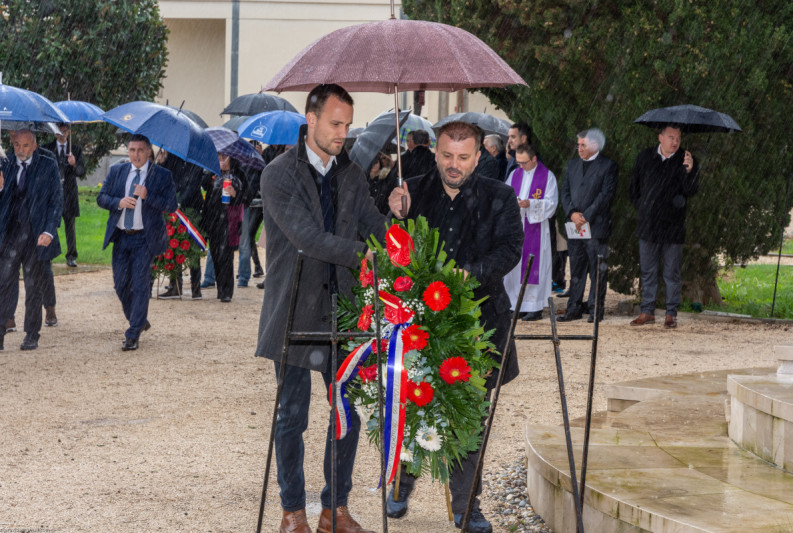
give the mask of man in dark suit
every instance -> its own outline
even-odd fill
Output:
[[[403,195],[408,197],[408,218],[426,217],[430,226],[438,228],[440,233],[439,241],[444,242],[448,260],[453,259],[466,274],[475,276],[481,285],[474,291],[474,300],[486,298],[481,307],[481,316],[484,328],[497,330],[491,340],[503,354],[508,337],[511,316],[509,299],[502,279],[520,262],[524,235],[523,225],[515,190],[498,180],[485,178],[474,173],[480,156],[481,129],[465,122],[450,122],[442,127],[437,138],[435,168],[423,176],[409,179],[403,188],[394,190],[388,200],[393,214],[401,212]],[[460,528],[472,486],[476,485],[481,492],[481,479],[474,479],[479,450],[462,458],[461,465],[454,464],[449,481],[455,525]],[[407,510],[407,502],[416,479],[403,470],[400,476],[400,489],[395,501],[392,489],[387,499],[388,515],[394,518],[402,517]],[[488,533],[492,531],[491,523],[482,515],[477,501],[472,509],[467,531],[471,533]],[[505,372],[503,383],[509,383],[519,372],[514,343],[509,351],[512,355],[501,371]],[[487,380],[488,397],[496,382],[496,371]],[[499,355],[496,360],[502,363]]]
[[[14,285],[18,285],[18,273],[21,264],[23,269],[26,294],[25,329],[26,335],[21,347],[22,351],[37,349],[42,320],[41,308],[46,266],[48,262],[61,253],[57,230],[62,215],[63,201],[57,165],[54,160],[42,156],[37,149],[36,137],[30,130],[20,130],[13,136],[14,155],[4,161],[0,170],[0,296],[0,321],[1,327],[0,346],[2,350],[6,324],[12,316],[17,300],[8,296],[14,293]]]
[[[114,285],[129,324],[122,346],[124,351],[137,349],[140,333],[150,327],[147,316],[151,287],[150,283],[154,256],[167,250],[168,243],[163,212],[171,213],[177,209],[177,199],[171,173],[159,166],[149,162],[152,150],[148,138],[141,135],[133,135],[128,145],[129,162],[115,165],[110,169],[97,198],[98,205],[110,212],[108,219],[103,249],[113,242],[112,262]]]
[[[605,144],[605,136],[601,130],[594,128],[578,133],[578,156],[568,162],[561,190],[562,206],[568,222],[573,222],[577,231],[589,224],[591,239],[568,239],[568,247],[571,275],[569,298],[566,313],[558,320],[567,321],[581,319],[584,311],[582,300],[585,289],[587,270],[590,278],[590,290],[588,300],[589,322],[594,322],[595,292],[598,254],[605,258],[601,266],[602,274],[598,297],[599,308],[597,320],[602,320],[607,281],[608,240],[611,230],[611,203],[616,191],[618,172],[617,163],[599,154]]]
[[[57,125],[61,133],[56,136],[56,140],[43,146],[45,148],[54,153],[58,164],[64,200],[63,213],[64,231],[67,245],[67,249],[65,257],[67,266],[72,267],[77,267],[76,259],[78,255],[76,245],[75,219],[80,216],[77,179],[85,176],[85,167],[83,161],[81,147],[71,143],[69,138],[70,126],[64,123]]]
[[[515,152],[517,147],[523,144],[530,144],[531,130],[529,126],[524,122],[513,123],[508,131],[507,152],[508,159],[502,181],[506,181],[510,174],[519,167],[515,160]]]
[[[430,148],[431,141],[429,133],[424,130],[415,130],[407,133],[407,151],[401,156],[402,164],[402,177],[405,179],[425,174],[435,167],[435,155]],[[392,168],[386,180],[385,190],[382,196],[383,200],[377,207],[382,213],[387,214],[389,210],[388,201],[389,196],[392,190],[398,186],[398,166],[396,163]]]
[[[353,287],[357,282],[349,270],[360,266],[359,253],[369,253],[363,239],[373,234],[382,241],[385,236],[386,218],[375,208],[363,170],[349,158],[343,147],[353,116],[353,101],[348,92],[338,85],[319,85],[309,93],[306,105],[306,124],[301,128],[297,145],[269,163],[262,173],[261,186],[266,242],[267,271],[256,355],[273,360],[278,374],[287,324],[287,312],[291,296],[291,279],[300,249],[305,253],[300,279],[293,328],[297,331],[328,330],[331,311],[331,294],[341,293],[351,297]],[[283,513],[279,533],[311,533],[305,513],[304,445],[302,435],[307,428],[311,391],[311,370],[322,373],[326,391],[331,380],[330,342],[290,341],[275,436],[277,469]],[[352,517],[347,508],[360,427],[359,417],[353,412],[351,432],[337,443],[337,458],[331,456],[331,432],[328,426],[324,459],[326,484],[321,494],[322,509],[317,532],[330,533],[332,521],[330,462],[336,460],[337,483],[337,533],[367,533]]]

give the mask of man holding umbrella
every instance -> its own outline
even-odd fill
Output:
[[[25,338],[21,346],[22,351],[37,349],[42,320],[41,306],[47,263],[61,253],[57,230],[62,214],[63,198],[57,166],[54,160],[40,155],[34,134],[28,130],[20,130],[13,136],[14,156],[5,160],[0,168],[0,296],[0,351],[3,347],[6,324],[13,315],[16,299],[9,297],[13,292],[13,286],[19,284],[18,275],[20,264],[23,268],[26,293]]]
[[[306,106],[307,124],[301,127],[297,145],[271,162],[262,172],[261,185],[264,223],[267,234],[267,272],[256,356],[275,360],[278,375],[287,324],[287,312],[291,296],[291,282],[299,250],[305,254],[298,289],[293,329],[297,331],[326,330],[331,312],[331,295],[340,292],[350,295],[356,280],[349,270],[360,265],[357,253],[367,252],[367,245],[358,237],[372,235],[381,240],[385,237],[385,218],[373,205],[362,169],[350,160],[343,147],[353,116],[353,100],[345,89],[337,85],[317,85],[308,95]],[[303,434],[307,428],[313,370],[322,373],[326,390],[331,380],[330,342],[293,342],[289,344],[274,441],[282,510],[281,533],[311,533],[305,514],[306,495],[303,468],[304,451]],[[327,428],[324,468],[326,484],[321,494],[322,509],[317,532],[328,533],[332,530],[331,461],[336,461],[337,485],[336,532],[341,533],[367,533],[352,517],[347,508],[360,427],[358,416],[354,413],[352,428],[346,437],[338,441],[336,459],[331,454],[333,436]]]
[[[64,200],[63,213],[64,230],[67,243],[67,251],[65,256],[67,267],[77,267],[76,259],[78,255],[76,247],[75,219],[80,216],[77,180],[85,175],[85,169],[83,161],[81,147],[72,144],[69,137],[71,126],[67,123],[61,123],[57,125],[61,133],[56,136],[56,140],[43,146],[55,154],[58,164]]]
[[[663,276],[666,289],[666,310],[664,327],[668,329],[677,327],[676,315],[681,299],[681,271],[687,199],[696,194],[699,184],[699,166],[691,153],[680,148],[681,140],[681,127],[671,124],[662,129],[658,136],[659,145],[647,148],[638,155],[632,171],[629,189],[629,196],[638,213],[636,231],[639,241],[642,292],[641,315],[630,322],[631,326],[639,326],[655,322],[654,314],[658,282],[659,261],[663,260]]]
[[[163,212],[173,213],[177,208],[177,198],[171,174],[168,170],[150,162],[152,150],[149,138],[139,134],[133,134],[128,144],[129,162],[112,166],[97,198],[97,205],[109,211],[103,250],[113,241],[112,265],[115,290],[121,302],[125,316],[129,323],[122,346],[122,351],[137,350],[140,332],[150,328],[147,316],[151,287],[150,282],[154,256],[167,250],[168,243]]]

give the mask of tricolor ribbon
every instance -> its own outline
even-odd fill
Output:
[[[404,323],[395,326],[390,334],[386,368],[384,414],[384,449],[387,467],[386,477],[388,484],[394,479],[398,466],[404,435],[407,373],[404,367],[402,332],[409,324]],[[356,377],[361,366],[372,352],[372,342],[374,338],[360,345],[346,357],[336,374],[336,439],[342,439],[347,435],[352,424],[351,411],[346,392],[348,386]],[[333,402],[331,388],[328,388],[329,401]]]
[[[191,237],[196,243],[202,251],[207,251],[207,245],[206,241],[185,215],[178,209],[174,212],[180,221],[185,227],[188,233]]]

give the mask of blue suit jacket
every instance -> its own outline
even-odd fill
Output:
[[[26,172],[26,196],[32,229],[36,238],[46,232],[53,236],[49,246],[37,246],[38,259],[44,261],[53,259],[61,253],[57,230],[60,222],[63,206],[63,196],[58,168],[55,161],[41,155],[37,149],[33,154]],[[2,247],[10,222],[11,201],[17,186],[16,178],[19,168],[16,157],[10,157],[3,162],[1,166],[4,178],[4,187],[0,197],[0,247]]]
[[[177,210],[177,198],[171,174],[168,170],[150,163],[148,171],[144,184],[147,190],[146,198],[142,202],[142,218],[147,245],[152,255],[158,255],[166,250],[168,243],[163,212],[171,213]],[[98,206],[110,211],[108,219],[103,247],[104,250],[109,243],[115,241],[120,231],[117,227],[118,222],[123,210],[118,207],[121,200],[127,196],[126,185],[126,180],[131,168],[131,163],[127,162],[112,166],[103,184],[97,199]]]

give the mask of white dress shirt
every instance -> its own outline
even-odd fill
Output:
[[[320,175],[325,176],[332,166],[336,160],[336,156],[331,156],[326,166],[321,159],[305,142],[306,151],[309,161],[311,164],[317,171]]]
[[[133,217],[133,230],[143,230],[144,228],[142,218],[142,202],[140,198],[138,198]],[[135,177],[137,169],[131,163],[130,171],[125,182],[124,197],[128,196],[130,187]],[[149,166],[149,162],[146,162],[143,167],[140,168],[140,178],[139,185],[144,185]],[[123,208],[117,224],[118,228],[123,230],[125,229],[124,225],[127,208]]]

